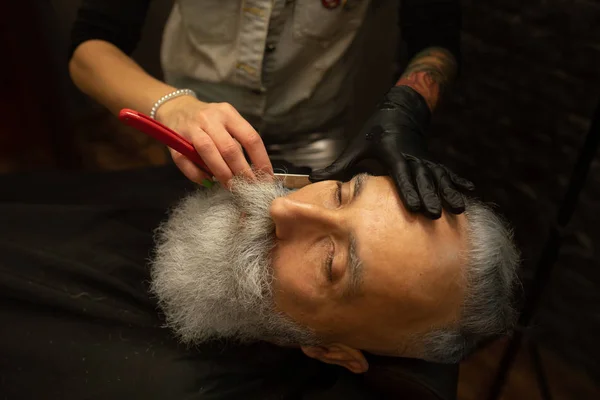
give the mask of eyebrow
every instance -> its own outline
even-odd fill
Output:
[[[351,297],[357,295],[359,292],[362,284],[363,266],[362,262],[358,256],[358,244],[355,235],[351,232],[349,235],[347,254],[348,254],[348,263],[349,277],[347,286],[344,291],[343,297]],[[365,181],[368,179],[368,175],[364,174],[359,174],[353,180],[354,182],[352,199],[350,200],[350,204],[354,203],[355,201],[360,195],[364,186]]]
[[[349,278],[346,286],[343,292],[343,297],[346,298],[356,296],[360,291],[362,284],[363,266],[362,262],[358,256],[356,237],[351,233],[349,237],[348,256],[348,262]]]
[[[353,180],[354,182],[352,200],[351,198],[350,204],[352,204],[360,195],[364,186],[365,181],[368,179],[368,175],[364,174],[360,174],[356,176],[355,176]]]

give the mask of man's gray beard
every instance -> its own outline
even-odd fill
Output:
[[[216,338],[229,338],[243,342],[264,340],[283,345],[311,344],[317,343],[312,332],[299,326],[281,313],[275,310],[272,289],[273,276],[271,254],[275,244],[275,227],[268,211],[273,200],[290,192],[279,183],[248,183],[236,177],[230,192],[218,186],[210,190],[200,190],[190,195],[171,211],[170,218],[157,229],[157,245],[151,265],[152,291],[157,297],[166,317],[167,326],[173,329],[183,342],[197,343]]]

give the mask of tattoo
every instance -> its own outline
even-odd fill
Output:
[[[423,96],[431,109],[433,111],[443,95],[456,76],[457,68],[457,64],[453,55],[445,49],[437,47],[432,47],[424,50],[417,54],[411,61],[395,86],[405,85],[411,87]]]

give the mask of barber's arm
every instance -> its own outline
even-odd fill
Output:
[[[376,159],[387,168],[406,207],[413,212],[421,212],[432,219],[439,218],[443,208],[453,213],[464,212],[464,202],[459,191],[473,189],[472,183],[456,175],[444,166],[431,161],[427,152],[426,135],[432,114],[445,92],[457,75],[460,32],[460,8],[457,0],[403,0],[400,17],[403,38],[407,43],[408,53],[413,56],[406,69],[394,87],[389,90],[363,128],[332,165],[311,175],[313,181],[328,179],[346,179],[356,164],[365,159]]]
[[[72,30],[72,55],[69,65],[70,74],[75,84],[84,92],[116,114],[123,108],[130,108],[148,114],[156,101],[165,95],[178,89],[156,79],[143,70],[130,56],[137,44],[149,5],[150,0],[104,1],[98,0],[84,0]],[[173,129],[192,142],[203,159],[219,181],[226,184],[234,175],[242,174],[251,178],[254,174],[234,138],[246,149],[256,169],[272,173],[272,167],[265,148],[259,135],[245,119],[228,103],[206,103],[189,96],[181,96],[166,102],[159,108],[156,117],[158,121]],[[190,161],[171,149],[172,157],[179,168],[189,179],[198,183],[208,177]]]

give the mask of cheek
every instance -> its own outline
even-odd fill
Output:
[[[305,315],[314,312],[318,307],[318,293],[317,291],[319,279],[317,275],[318,271],[314,266],[316,261],[314,252],[306,252],[301,246],[293,246],[292,244],[284,245],[280,245],[275,249],[273,262],[274,280],[273,284],[275,304],[277,308],[299,322],[305,319]]]

